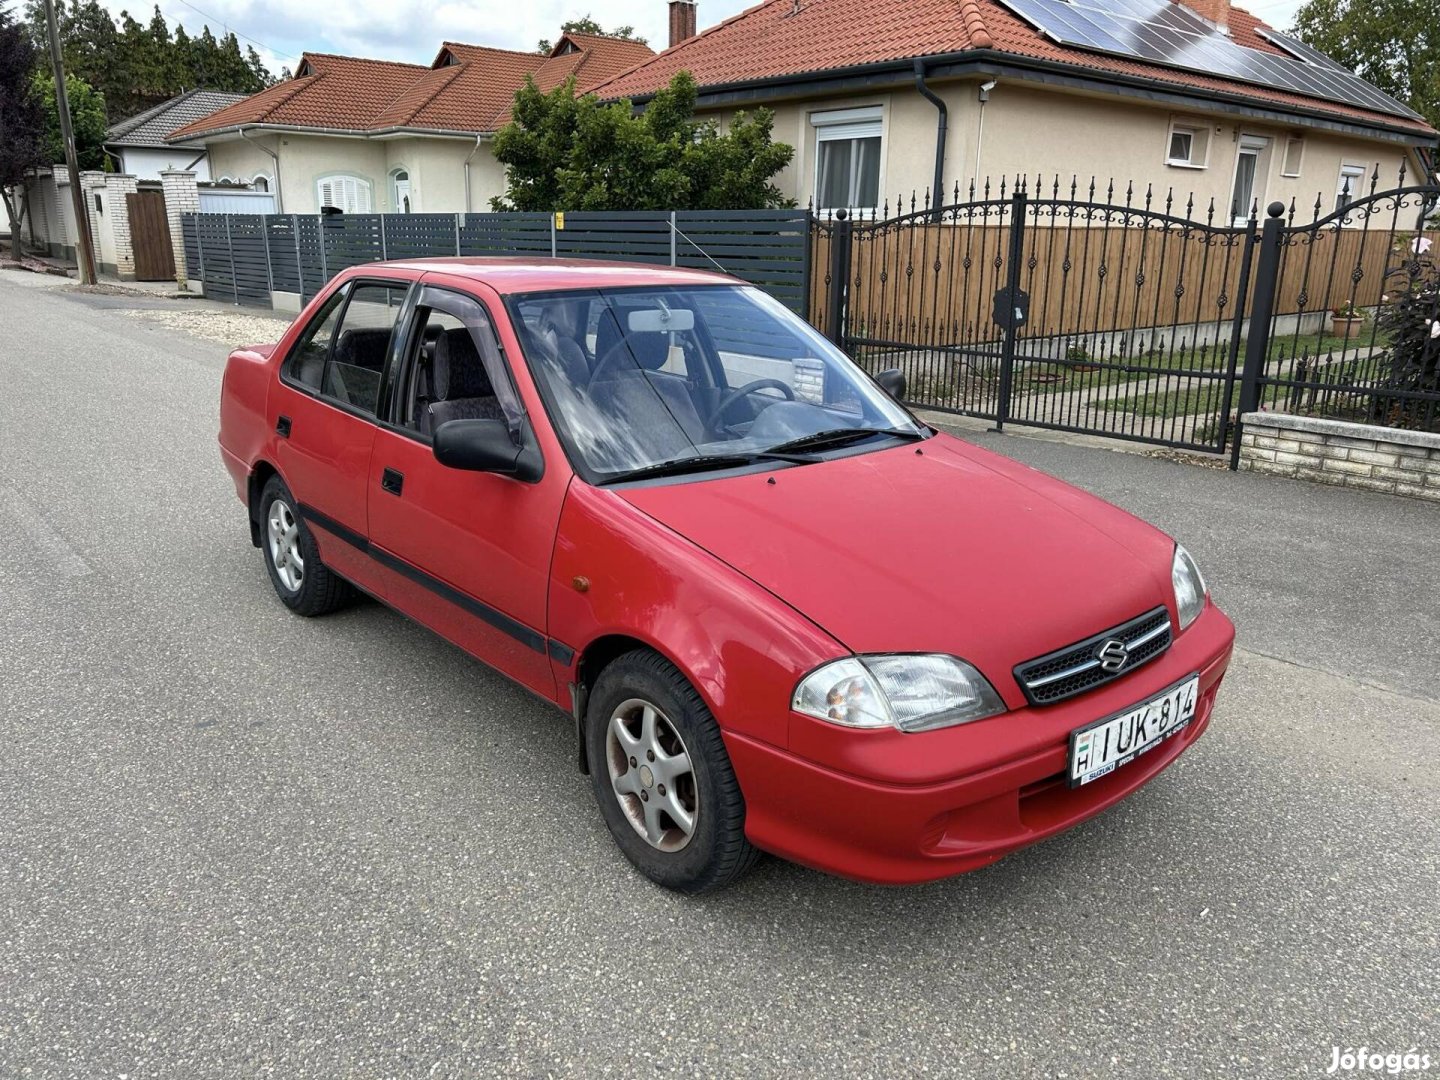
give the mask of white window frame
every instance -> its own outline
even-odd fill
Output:
[[[882,199],[885,156],[884,110],[881,105],[810,113],[809,121],[815,132],[814,145],[814,175],[812,188],[816,213],[829,214],[844,208],[856,217],[873,217],[878,214],[879,206],[863,207],[859,206],[827,207],[821,205],[821,148],[824,143],[874,138],[880,138],[880,147],[877,160],[876,204]]]
[[[315,185],[317,208],[328,206],[337,206],[345,213],[367,214],[372,212],[373,204],[372,184],[369,180],[353,174],[335,173],[316,178]],[[331,190],[331,199],[326,199],[325,190],[327,184]]]
[[[1210,127],[1208,123],[1181,119],[1172,120],[1167,130],[1165,149],[1165,164],[1172,167],[1194,169],[1207,169],[1211,139]],[[1191,138],[1191,153],[1189,159],[1178,159],[1171,156],[1170,149],[1176,133],[1188,133]],[[1200,154],[1195,153],[1198,142]]]
[[[1363,194],[1364,183],[1367,170],[1367,166],[1351,162],[1342,162],[1337,175],[1335,191],[1335,199],[1332,211],[1338,213],[1357,202]],[[1348,188],[1350,197],[1348,202],[1341,204],[1342,192],[1346,191],[1347,180],[1353,181]]]
[[[272,177],[265,173],[257,173],[250,178],[247,185],[251,191],[262,191],[265,193],[273,193],[274,182]],[[263,181],[266,186],[262,189],[257,189],[255,185],[257,181]]]
[[[1251,135],[1242,133],[1239,137],[1231,180],[1231,193],[1228,199],[1232,204],[1232,226],[1241,227],[1248,222],[1251,209],[1257,202],[1263,207],[1268,169],[1266,159],[1272,140],[1266,136]],[[1256,161],[1250,196],[1245,206],[1235,207],[1233,198],[1241,160],[1245,156],[1254,155]]]
[[[1305,150],[1305,139],[1301,136],[1290,136],[1286,138],[1280,165],[1280,176],[1287,178],[1299,178],[1303,169]],[[1298,148],[1296,161],[1293,170],[1287,167],[1290,163],[1291,151],[1292,147]]]

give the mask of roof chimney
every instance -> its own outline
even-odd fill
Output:
[[[669,0],[669,46],[672,47],[696,35],[697,29],[697,0]]]
[[[1186,6],[1206,20],[1214,24],[1221,33],[1229,34],[1228,21],[1231,5],[1229,0],[1184,0],[1184,6]]]

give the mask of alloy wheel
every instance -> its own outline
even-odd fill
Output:
[[[652,847],[665,852],[680,851],[690,842],[695,830],[699,812],[697,783],[689,753],[674,724],[653,703],[633,697],[619,704],[608,721],[606,736],[606,757],[612,789],[631,827]]]
[[[272,502],[267,515],[267,536],[272,564],[282,585],[291,592],[299,592],[304,580],[304,564],[300,549],[298,522],[291,507],[283,499],[277,499]]]

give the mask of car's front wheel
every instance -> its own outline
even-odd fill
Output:
[[[326,614],[344,605],[354,595],[351,586],[322,563],[313,536],[300,516],[293,497],[277,475],[270,478],[262,490],[259,506],[262,550],[269,575],[276,592],[283,603],[296,613],[307,616]]]
[[[745,873],[759,856],[744,836],[745,805],[716,722],[698,693],[675,667],[654,652],[639,649],[614,660],[601,674],[588,698],[586,731],[591,777],[599,807],[619,847],[640,871],[660,885],[683,892],[697,893],[726,886]]]

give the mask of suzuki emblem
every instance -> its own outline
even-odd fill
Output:
[[[1128,646],[1121,640],[1112,638],[1105,641],[1100,647],[1095,654],[1103,670],[1112,674],[1121,670],[1129,660],[1129,653]]]

